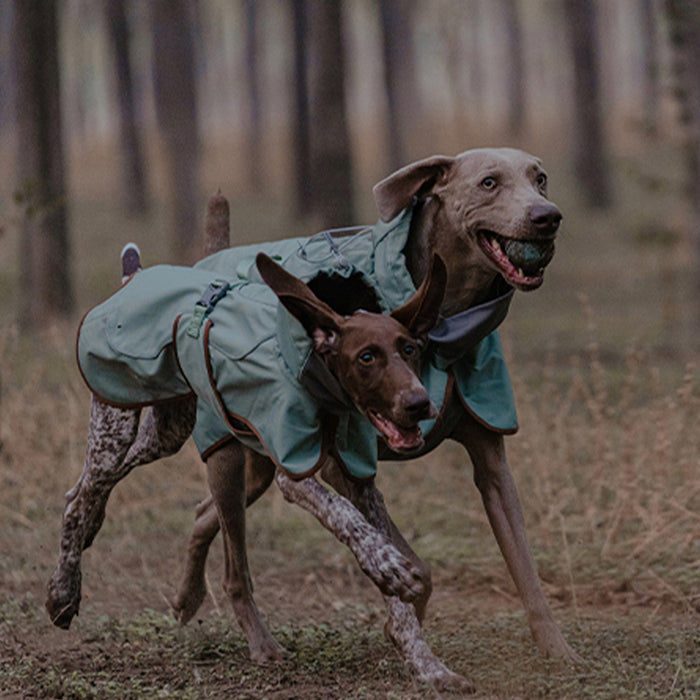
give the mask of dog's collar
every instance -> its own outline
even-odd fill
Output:
[[[507,315],[511,301],[515,291],[502,277],[498,276],[491,289],[492,298],[487,301],[447,318],[442,319],[438,325],[429,335],[429,341],[436,351],[440,364],[446,367],[463,357],[480,342],[500,325]]]

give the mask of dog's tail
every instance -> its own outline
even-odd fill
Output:
[[[122,250],[121,254],[122,270],[122,284],[134,273],[142,269],[140,258],[140,251],[138,247],[135,243],[127,243]]]

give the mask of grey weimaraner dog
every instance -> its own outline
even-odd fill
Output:
[[[553,257],[555,237],[562,217],[557,207],[547,198],[547,176],[539,159],[518,149],[487,149],[469,150],[456,157],[433,156],[405,167],[376,185],[374,192],[382,220],[388,221],[405,208],[413,206],[413,214],[404,250],[405,264],[416,285],[425,277],[431,255],[437,251],[447,264],[447,289],[441,312],[446,317],[457,315],[488,300],[495,278],[502,277],[511,287],[528,292],[542,285],[544,269]],[[524,605],[534,640],[544,656],[576,660],[580,659],[563,638],[544,595],[527,543],[523,517],[515,484],[506,458],[503,433],[493,430],[464,406],[456,391],[445,400],[460,415],[448,437],[464,445],[474,465],[474,479],[482,497],[493,530]],[[396,598],[386,597],[389,616],[385,631],[418,677],[448,688],[462,682],[437,659],[423,641],[420,625],[431,590],[429,569],[410,548],[389,517],[374,481],[358,485],[330,462],[322,472],[324,479],[345,495],[417,565],[428,584],[423,595],[409,606]],[[208,547],[220,528],[217,513],[211,498],[199,505],[188,552],[185,576],[172,603],[176,615],[184,623],[192,618],[206,595],[204,571]],[[273,479],[273,466],[248,455],[240,482],[246,485],[245,505],[250,505],[265,491]],[[225,444],[207,456],[207,462],[222,470],[230,462],[241,461],[235,444]],[[213,253],[226,244],[221,237],[207,252]]]
[[[514,149],[475,149],[454,157],[435,156],[407,166],[380,182],[374,190],[382,221],[394,220],[401,212],[409,211],[407,235],[399,257],[416,287],[426,278],[432,254],[439,254],[447,268],[447,287],[440,314],[449,321],[492,304],[499,281],[522,291],[534,290],[542,284],[544,268],[551,261],[561,213],[547,198],[547,178],[538,158]],[[515,484],[506,459],[503,436],[516,428],[507,421],[490,421],[470,403],[457,365],[446,384],[440,419],[426,437],[424,453],[447,437],[464,445],[474,466],[474,477],[495,535],[525,607],[534,641],[544,655],[574,660],[578,658],[563,638],[545,597],[526,541],[524,520]],[[410,562],[421,583],[417,596],[409,591],[384,592],[389,616],[385,630],[417,677],[440,688],[466,688],[469,684],[435,657],[422,637],[421,622],[431,590],[429,570],[405,541],[389,517],[373,479],[353,480],[330,459],[320,472],[325,480],[352,502],[374,528],[388,537]],[[210,481],[226,496],[226,514],[217,511],[211,498],[199,506],[184,579],[172,606],[183,622],[193,617],[205,594],[203,570],[209,545],[219,529],[219,516],[244,529],[244,509],[267,489],[277,473],[273,461],[233,441],[223,442],[205,455]],[[166,411],[149,413],[141,430],[160,442],[148,454],[127,456],[128,469],[108,468],[110,488],[133,467],[177,448],[191,428],[194,416],[171,415]],[[243,537],[231,538],[227,548],[227,588],[233,603],[239,603],[248,576]],[[293,481],[282,474],[286,496],[305,501],[310,510],[318,509],[332,495],[313,478]],[[279,649],[261,622],[251,600],[249,608],[256,621],[245,629],[253,659],[278,659]],[[82,547],[89,544],[100,525],[104,507],[97,508]],[[396,459],[397,454],[385,446],[378,456]],[[241,566],[231,577],[229,557]],[[69,494],[68,513],[77,494]],[[179,420],[182,434],[172,434]],[[103,446],[89,445],[89,453]],[[434,337],[440,355],[440,338]],[[77,566],[79,587],[79,549]]]

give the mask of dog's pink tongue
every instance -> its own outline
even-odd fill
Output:
[[[397,451],[416,449],[422,445],[423,439],[421,430],[418,425],[412,428],[402,428],[379,414],[371,414],[372,422],[379,431],[385,438],[390,449]]]

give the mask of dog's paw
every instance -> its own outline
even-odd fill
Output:
[[[421,572],[411,561],[400,553],[393,544],[388,543],[375,548],[369,562],[363,568],[385,595],[397,596],[404,602],[409,603],[417,599],[424,593],[426,585]]]
[[[578,664],[583,663],[583,658],[570,647],[560,630],[554,621],[547,621],[542,622],[532,621],[530,623],[531,632],[540,652],[547,658],[558,659],[570,664]]]
[[[560,633],[557,638],[550,638],[538,641],[538,647],[541,653],[547,658],[557,659],[569,664],[579,664],[584,663],[584,659],[575,651],[568,644]]]
[[[186,625],[195,615],[204,601],[207,593],[205,585],[203,581],[201,583],[191,584],[182,587],[176,595],[168,600],[174,616],[180,625]]]
[[[48,584],[47,600],[46,598],[45,607],[53,624],[62,629],[69,629],[72,619],[78,614],[81,599],[80,588],[80,575],[76,580],[72,580],[67,583],[60,581],[55,574]]]
[[[432,689],[440,693],[457,693],[461,696],[474,694],[476,691],[476,687],[473,682],[462,676],[448,669],[447,667],[440,663],[440,668],[433,669],[429,672],[417,675],[418,681],[427,685]]]
[[[249,650],[251,661],[258,664],[265,664],[280,661],[285,657],[287,653],[285,649],[278,644],[269,634],[265,638],[255,642],[249,642]]]

